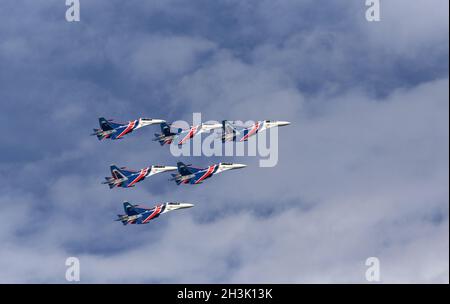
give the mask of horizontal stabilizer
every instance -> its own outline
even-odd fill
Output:
[[[181,175],[179,174],[171,174],[172,178],[169,180],[171,180],[175,181],[177,185],[181,184],[183,181],[183,179]]]
[[[162,146],[166,143],[165,136],[163,134],[155,133],[154,136],[155,134],[155,139],[154,137],[153,141],[158,141],[161,146]]]
[[[121,221],[123,225],[127,225],[128,223],[128,219],[126,215],[122,215],[118,214],[117,217],[118,215],[118,219],[115,220],[117,221]]]
[[[105,135],[105,134],[102,130],[98,129],[93,129],[94,133],[91,134],[91,136],[95,136],[100,140],[105,139],[103,138],[108,137],[108,135]]]

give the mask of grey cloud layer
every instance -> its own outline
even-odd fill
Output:
[[[82,1],[82,22],[74,25],[64,22],[64,5],[59,1],[2,1],[0,12],[0,79],[1,121],[3,126],[0,171],[7,179],[2,183],[0,197],[0,282],[64,282],[64,261],[67,256],[79,256],[84,282],[364,282],[365,260],[369,255],[381,258],[383,282],[448,282],[448,166],[448,0],[383,2],[382,22],[376,24],[365,22],[363,1],[201,1],[187,4],[183,1]],[[170,152],[151,141],[152,126],[138,131],[122,141],[99,143],[88,135],[98,116],[128,119],[144,116],[174,120],[191,119],[191,112],[202,112],[204,119],[280,119],[294,122],[280,131],[279,164],[273,168],[258,168],[256,158],[235,159],[250,166],[242,171],[226,173],[197,187],[176,187],[159,174],[130,189],[107,190],[98,183],[108,172],[109,163],[138,168],[151,164],[174,164]],[[111,220],[121,211],[121,200],[146,203],[181,200],[195,203],[197,207],[165,216],[148,225],[123,227]],[[207,166],[213,159],[193,158],[185,161]]]

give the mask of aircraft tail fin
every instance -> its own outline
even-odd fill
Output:
[[[227,120],[223,120],[222,123],[222,142],[231,141],[235,141],[236,139],[236,130],[232,124],[228,121]]]
[[[129,215],[129,211],[130,211],[135,208],[134,207],[134,206],[128,202],[127,201],[123,203],[123,207],[126,214]]]
[[[190,174],[194,173],[189,166],[191,165],[187,165],[182,162],[177,162],[177,166],[179,174],[183,176],[186,175],[192,175]]]
[[[111,189],[117,186],[119,186],[125,181],[128,179],[127,175],[127,171],[125,171],[119,168],[115,165],[111,165],[110,168],[112,177],[105,177],[105,181],[101,183],[104,184],[108,184],[109,188]]]
[[[115,165],[111,165],[110,167],[111,173],[114,179],[126,179],[127,177],[127,172],[124,170],[120,168]]]
[[[166,135],[164,136],[168,136],[172,135],[172,134],[170,130],[170,126],[165,122],[164,122],[160,124],[162,134]]]
[[[136,215],[138,213],[135,209],[137,205],[133,205],[126,201],[123,203],[123,207],[125,212],[127,216]]]
[[[107,121],[104,117],[100,117],[99,119],[99,123],[100,127],[103,131],[109,131],[114,129],[108,120]]]

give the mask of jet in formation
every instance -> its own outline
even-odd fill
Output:
[[[203,123],[199,125],[192,126],[188,129],[184,130],[180,128],[175,132],[171,132],[171,126],[164,122],[160,124],[161,129],[161,133],[155,133],[155,137],[153,140],[159,142],[161,146],[166,144],[170,144],[174,143],[180,146],[187,142],[187,141],[200,134],[206,132],[216,129],[222,128],[222,125],[218,123]]]
[[[110,140],[122,139],[125,135],[130,133],[137,129],[141,128],[145,126],[156,124],[160,124],[165,122],[165,120],[158,119],[140,118],[136,120],[130,121],[126,123],[118,123],[111,120],[107,120],[102,117],[99,120],[100,129],[94,129],[93,137],[95,135],[100,140],[107,138],[112,139]]]
[[[135,184],[143,180],[147,177],[163,172],[177,170],[177,167],[171,166],[165,166],[155,165],[141,169],[137,171],[128,169],[124,167],[120,168],[115,165],[111,165],[110,168],[112,177],[105,177],[106,181],[102,182],[102,184],[108,184],[109,188],[120,187],[126,188],[135,186]]]
[[[186,203],[170,202],[157,205],[151,208],[147,208],[139,207],[139,205],[133,205],[128,202],[124,202],[123,205],[125,213],[124,215],[118,215],[118,219],[115,221],[122,221],[123,225],[132,224],[147,224],[150,220],[154,219],[167,212],[176,210],[190,208],[194,206],[193,204]]]
[[[254,124],[248,127],[240,126],[231,121],[223,120],[222,123],[222,142],[231,141],[240,142],[247,141],[250,137],[255,135],[260,132],[264,131],[270,128],[275,127],[286,126],[290,124],[290,122],[284,121],[272,121],[268,120],[260,121],[255,122]]]
[[[202,183],[205,179],[209,178],[216,174],[229,170],[238,169],[246,167],[247,166],[242,164],[224,163],[214,164],[205,168],[195,168],[190,165],[186,165],[181,162],[177,162],[178,174],[171,174],[172,178],[169,180],[174,180],[177,185],[184,184],[198,184]]]

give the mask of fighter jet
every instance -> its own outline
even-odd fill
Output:
[[[222,126],[221,124],[211,123],[203,123],[199,125],[192,126],[188,129],[184,130],[179,128],[176,133],[171,132],[171,127],[166,123],[161,123],[161,134],[155,132],[155,137],[153,140],[159,142],[161,146],[165,144],[170,144],[174,143],[180,146],[182,145],[195,136],[208,131],[221,128]]]
[[[228,170],[243,168],[247,166],[242,164],[223,163],[215,164],[210,166],[206,168],[195,168],[190,165],[186,165],[181,162],[177,163],[178,170],[178,174],[171,174],[172,178],[169,180],[174,180],[177,185],[184,184],[198,184],[202,183],[205,179],[209,178],[214,175]]]
[[[258,121],[249,127],[245,127],[236,125],[236,124],[226,120],[222,121],[222,142],[229,141],[233,141],[240,142],[247,141],[249,137],[273,127],[286,126],[290,124],[290,122],[284,121],[272,121],[268,120],[262,121]]]
[[[111,120],[106,120],[104,117],[99,118],[100,129],[92,129],[95,131],[90,135],[97,136],[98,140],[102,140],[106,138],[110,138],[112,140],[121,139],[125,135],[130,133],[139,128],[150,125],[164,123],[164,120],[158,119],[140,118],[137,120],[130,121],[126,123],[118,123]]]
[[[194,206],[193,204],[185,203],[170,202],[156,205],[152,208],[144,208],[137,205],[133,205],[128,202],[124,202],[123,205],[126,215],[117,215],[118,219],[115,221],[122,221],[123,225],[132,224],[147,224],[151,220],[156,218],[160,215],[170,211],[181,209],[190,208]]]
[[[109,188],[111,189],[115,187],[124,187],[122,188],[134,187],[136,183],[141,181],[150,176],[167,171],[177,170],[177,167],[171,166],[165,166],[155,165],[141,169],[137,171],[128,169],[124,167],[119,168],[115,165],[111,165],[110,168],[112,177],[105,177],[106,181],[102,182],[102,184],[108,184]]]

